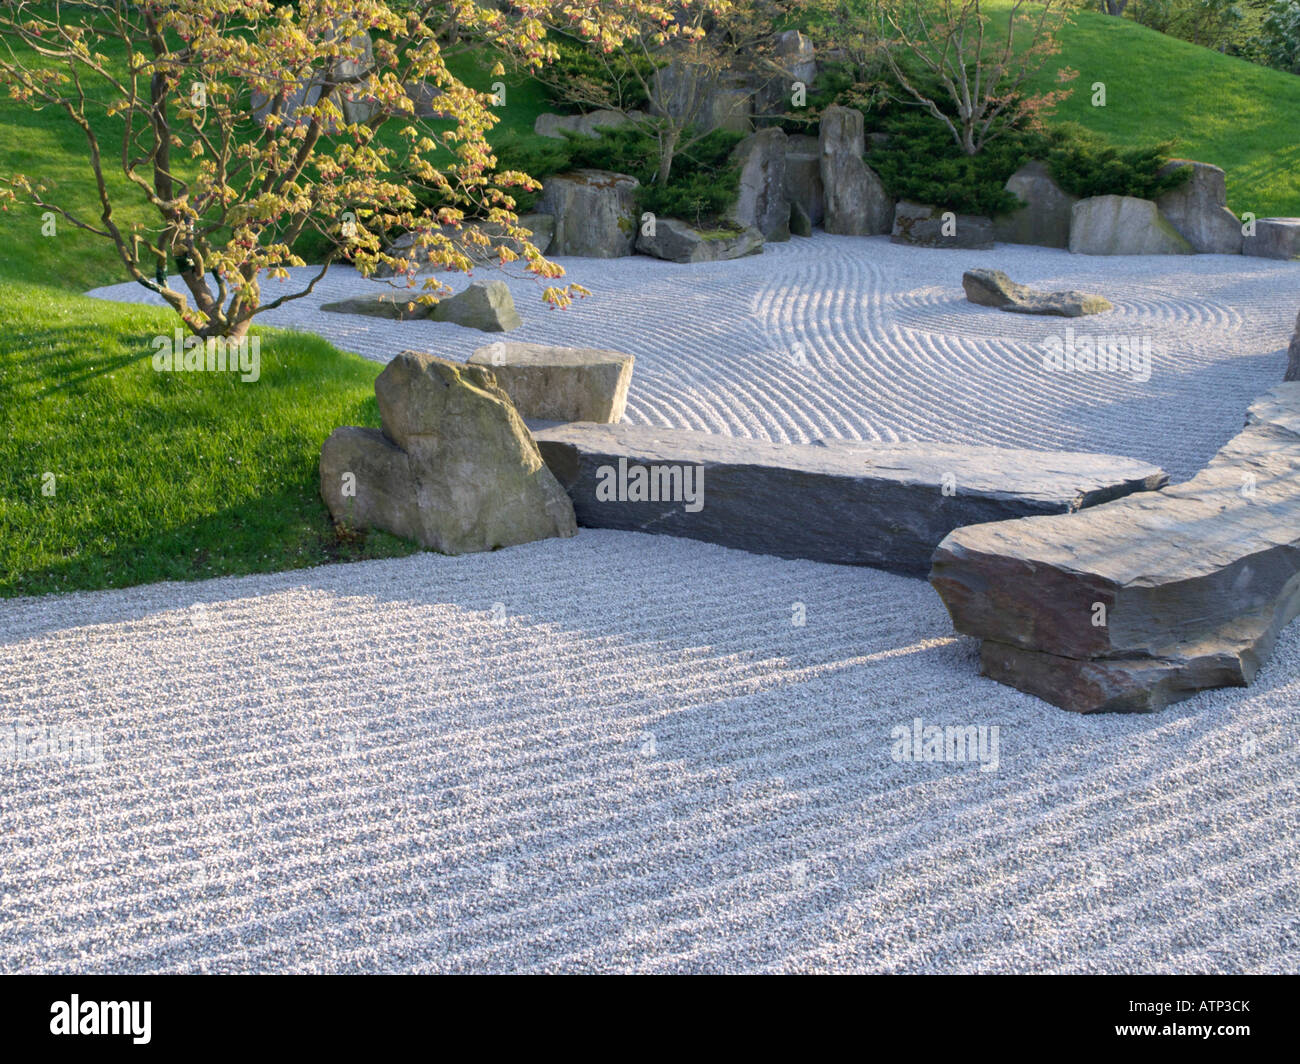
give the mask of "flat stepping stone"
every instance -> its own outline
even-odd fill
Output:
[[[579,525],[684,536],[763,554],[875,567],[917,575],[927,574],[934,549],[952,529],[968,524],[1036,514],[1064,514],[1167,482],[1165,472],[1147,463],[1118,456],[940,444],[874,444],[848,440],[792,445],[690,431],[626,425],[564,424],[534,429],[542,457],[572,498]]]
[[[1280,384],[1251,406],[1245,430],[1228,443],[1194,479],[1159,491],[1140,493],[1071,515],[1038,517],[958,528],[938,547],[930,579],[947,606],[957,631],[982,639],[983,673],[1066,709],[1078,711],[1152,711],[1206,688],[1250,684],[1281,628],[1300,612],[1300,382]]]
[[[322,305],[320,309],[325,312],[359,315],[384,318],[401,321],[420,320],[430,317],[431,305],[417,301],[419,293],[413,293],[409,296],[384,294],[351,298]]]
[[[633,355],[615,351],[500,341],[474,350],[467,363],[489,368],[522,416],[527,419],[610,423],[620,421],[625,409],[634,363]]]
[[[1300,259],[1300,218],[1273,217],[1256,220],[1254,234],[1243,238],[1242,253],[1251,256],[1291,260]]]
[[[1114,306],[1103,296],[1074,291],[1043,292],[1013,281],[1002,270],[978,269],[964,272],[962,282],[966,297],[970,302],[1014,313],[1076,317],[1112,310]]]

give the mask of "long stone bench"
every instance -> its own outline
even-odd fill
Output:
[[[958,528],[941,543],[934,556],[930,580],[944,600],[957,631],[981,638],[983,673],[1070,711],[1152,711],[1206,688],[1251,683],[1281,629],[1300,611],[1300,382],[1281,384],[1251,406],[1245,427],[1192,480],[1159,491],[1137,494],[1068,516],[1045,516]]]
[[[838,441],[790,445],[697,432],[640,426],[570,423],[533,429],[544,460],[571,496],[580,526],[653,532],[699,539],[758,553],[846,564],[866,565],[924,576],[936,545],[957,526],[1030,515],[1065,513],[1164,484],[1168,477],[1157,467],[1124,457],[940,444],[880,444]]]

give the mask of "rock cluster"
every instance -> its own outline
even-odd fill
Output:
[[[335,522],[346,528],[378,528],[447,554],[486,551],[555,536],[574,536],[577,527],[570,500],[543,462],[531,434],[488,368],[454,363],[426,353],[405,352],[395,357],[375,381],[383,431],[353,427],[337,428],[323,444],[320,462],[320,491]]]

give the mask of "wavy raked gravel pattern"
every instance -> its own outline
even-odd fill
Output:
[[[985,252],[926,250],[892,245],[888,239],[818,236],[768,246],[762,255],[726,263],[679,265],[639,256],[616,260],[558,259],[594,296],[561,313],[542,307],[536,281],[509,280],[525,324],[505,339],[623,349],[637,356],[626,421],[800,443],[821,437],[962,442],[1114,453],[1157,462],[1179,480],[1193,475],[1236,430],[1250,401],[1280,379],[1300,297],[1300,265],[1240,256],[1152,256],[1100,258],[1010,244]],[[265,316],[265,323],[317,332],[344,348],[383,362],[407,347],[462,359],[495,337],[442,322],[395,323],[319,312],[319,304],[387,287],[344,268],[329,275],[311,296]],[[961,272],[980,265],[1001,268],[1017,280],[1045,288],[1080,288],[1111,298],[1116,311],[1075,321],[1007,314],[964,301]],[[1149,383],[1113,374],[1058,374],[1043,368],[1041,343],[1069,326],[1078,334],[1150,336],[1155,359]],[[152,301],[156,298],[135,284],[93,292],[106,298]],[[462,275],[444,275],[457,290],[470,281]],[[483,270],[475,279],[501,276],[498,270]]]
[[[1291,627],[1253,688],[1205,693],[1151,717],[1080,718],[978,677],[972,643],[954,638],[942,606],[925,583],[880,572],[766,558],[683,540],[584,529],[578,537],[456,559],[430,555],[272,575],[0,603],[0,721],[104,728],[105,765],[0,764],[0,971],[1300,971],[1300,631]],[[686,268],[639,259],[569,265],[598,297],[563,315],[528,309],[528,282],[514,284],[528,323],[511,338],[620,347],[639,356],[628,419],[770,438],[949,439],[1116,451],[1156,460],[1184,476],[1238,428],[1247,401],[1281,377],[1283,336],[1300,298],[1297,267],[1246,259],[1096,260],[1006,246],[993,253],[915,252],[877,240],[817,237],[738,263]],[[1033,343],[1061,324],[969,308],[960,300],[960,270],[990,263],[1036,285],[1098,289],[1118,304],[1112,319],[1148,331],[1168,353],[1149,386],[1036,371]],[[464,357],[484,338],[430,322],[398,327],[319,314],[309,304],[275,316],[380,360],[407,346]],[[890,729],[920,716],[928,723],[1000,726],[1000,768],[893,762]],[[329,281],[316,303],[369,284],[343,273]],[[807,345],[811,371],[785,361],[795,341]],[[806,603],[807,626],[790,624],[794,601]]]
[[[430,554],[283,574],[9,602],[3,606],[0,700],[5,720],[104,728],[106,761],[98,768],[49,762],[0,766],[5,830],[0,836],[0,971],[27,971],[1295,971],[1300,969],[1300,712],[1300,630],[1291,628],[1253,689],[1204,694],[1153,716],[1080,718],[976,676],[973,646],[953,638],[943,607],[924,582],[855,568],[771,559],[668,537],[586,530],[576,538],[455,559]],[[889,731],[920,716],[926,723],[999,726],[999,768],[894,762]],[[791,625],[793,601],[806,603],[806,626]]]

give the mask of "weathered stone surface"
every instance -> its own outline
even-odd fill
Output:
[[[335,521],[353,527],[378,527],[448,554],[485,551],[554,536],[570,536],[577,532],[571,502],[544,464],[526,426],[489,369],[450,362],[425,353],[404,352],[391,361],[374,383],[384,432],[352,428],[336,429],[322,449],[320,490]],[[348,472],[354,474],[355,499],[344,494]]]
[[[787,136],[787,145],[785,165],[785,193],[792,206],[792,219],[795,206],[806,215],[810,227],[823,223],[825,211],[825,201],[821,170],[821,159],[818,138],[806,135]]]
[[[1161,213],[1198,253],[1239,254],[1242,248],[1243,238],[1240,220],[1226,206],[1226,173],[1218,166],[1189,160],[1172,160],[1161,169],[1161,174],[1186,167],[1191,168],[1191,176],[1184,184],[1160,197],[1156,202]]]
[[[645,426],[572,424],[541,428],[535,435],[545,460],[572,496],[580,525],[646,531],[700,539],[755,552],[925,574],[935,545],[952,529],[994,515],[1061,513],[1164,483],[1164,473],[1148,464],[1114,456],[1040,452],[940,444],[877,444],[832,440],[810,445],[793,445]],[[684,491],[660,502],[601,498],[600,483],[618,475],[620,465],[653,470],[656,485],[676,468],[679,489],[703,483],[697,508]],[[950,474],[952,494],[943,488]]]
[[[673,262],[688,263],[726,260],[762,253],[764,242],[762,234],[755,228],[700,230],[679,219],[661,218],[656,220],[653,236],[639,231],[636,246],[638,252]]]
[[[790,231],[792,235],[806,238],[813,236],[813,225],[812,221],[801,204],[791,201],[790,210]]]
[[[373,42],[369,34],[363,32],[350,37],[340,48],[340,56],[332,65],[330,77],[335,80],[362,77],[374,66]],[[280,120],[284,123],[301,122],[306,116],[296,114],[301,108],[317,106],[326,79],[323,73],[302,80],[288,91],[279,111]],[[379,107],[375,100],[367,97],[359,88],[345,86],[335,90],[331,98],[343,115],[343,123],[356,123],[368,121]],[[250,105],[257,122],[264,123],[274,108],[275,100],[255,89],[250,92]],[[337,130],[337,120],[327,124],[331,131]],[[342,33],[335,33],[336,37],[342,39]]]
[[[821,119],[819,143],[821,172],[825,203],[824,228],[827,233],[846,235],[876,235],[890,232],[894,216],[894,204],[879,177],[863,162],[864,142],[862,113],[856,109],[833,105],[824,111]]]
[[[352,298],[322,305],[320,309],[326,312],[353,314],[385,318],[402,321],[423,319],[429,317],[431,308],[428,304],[417,302],[420,292],[413,292],[408,295],[385,294]]]
[[[1300,218],[1275,217],[1259,219],[1255,222],[1255,235],[1244,237],[1242,250],[1244,254],[1253,256],[1289,260],[1300,259]]]
[[[1228,443],[1194,479],[1156,492],[1138,494],[1069,516],[1038,517],[958,528],[936,550],[930,579],[948,608],[957,631],[984,639],[983,666],[988,675],[1065,708],[1082,712],[1154,710],[1203,688],[1250,683],[1278,633],[1300,608],[1300,382],[1281,384],[1251,406],[1245,430]]]
[[[1055,181],[1045,163],[1035,160],[1025,165],[1008,179],[1005,187],[1025,203],[1024,207],[994,220],[994,236],[997,241],[1061,248],[1068,248],[1073,206],[1079,199],[1063,191]]]
[[[777,61],[790,77],[794,80],[803,82],[807,86],[811,86],[816,74],[815,46],[812,41],[798,30],[792,29],[783,32],[778,39],[774,50]]]
[[[976,304],[993,307],[1009,312],[1070,317],[1099,313],[1113,309],[1113,305],[1104,297],[1076,291],[1043,292],[1012,281],[1002,270],[978,269],[963,273],[963,287],[968,300]]]
[[[523,245],[506,234],[503,226],[497,223],[479,221],[471,219],[462,223],[460,227],[445,226],[436,231],[448,238],[457,249],[475,263],[485,265],[499,261],[499,248],[504,245],[517,254],[521,253]],[[398,236],[385,250],[389,254],[414,262],[416,275],[437,271],[443,267],[430,263],[431,253],[429,247],[417,246],[417,233],[411,231]],[[531,242],[544,254],[548,251],[554,235],[555,220],[550,214],[533,213],[518,216],[518,226],[531,232]],[[373,275],[381,278],[394,276],[397,271],[386,263],[380,263]],[[471,234],[479,234],[487,240],[485,244],[471,238]]]
[[[778,242],[790,239],[789,221],[790,203],[785,192],[787,136],[780,128],[771,127],[753,134],[737,145],[731,160],[739,171],[739,195],[730,215],[731,220],[744,227],[758,229],[765,241]]]
[[[350,529],[377,528],[407,539],[420,541],[422,526],[416,502],[415,484],[407,454],[378,430],[358,427],[342,427],[335,429],[323,444],[319,466],[321,494],[336,523]],[[356,493],[344,495],[345,489]]]
[[[620,352],[513,342],[499,342],[476,349],[467,362],[489,368],[522,417],[549,421],[614,423],[620,420],[624,412],[633,371],[634,356]]]
[[[687,124],[697,126],[707,132],[719,129],[747,133],[753,129],[752,119],[754,86],[743,72],[718,72],[705,65],[693,64],[678,58],[657,69],[652,87],[651,113],[685,119]]]
[[[1069,248],[1070,252],[1097,255],[1193,254],[1195,249],[1162,215],[1153,201],[1131,197],[1108,195],[1081,200],[1073,206]]]
[[[587,114],[571,115],[563,115],[552,113],[543,113],[538,116],[534,124],[534,132],[539,135],[553,139],[564,139],[566,132],[582,136],[593,137],[598,136],[602,130],[621,127],[629,123],[629,117],[620,112],[609,110],[598,110]],[[632,117],[641,112],[631,112]]]
[[[942,208],[900,201],[895,210],[891,242],[915,246],[939,248],[986,249],[993,247],[993,223],[988,217],[953,213],[950,227],[943,217],[946,213]]]
[[[442,90],[437,86],[429,82],[418,80],[404,83],[403,88],[406,95],[411,102],[416,117],[444,117],[436,101],[442,96]]]
[[[636,178],[607,171],[585,169],[547,179],[537,211],[554,216],[554,236],[549,253],[556,256],[572,255],[599,258],[622,257],[633,253],[638,230],[634,191],[640,186]]]
[[[442,299],[433,306],[430,316],[433,320],[446,322],[490,332],[510,331],[520,326],[522,321],[515,308],[509,288],[504,281],[495,280],[487,282],[475,282],[459,293]]]
[[[1288,367],[1284,378],[1287,382],[1300,380],[1300,314],[1297,315],[1295,332],[1290,343],[1288,354]]]

